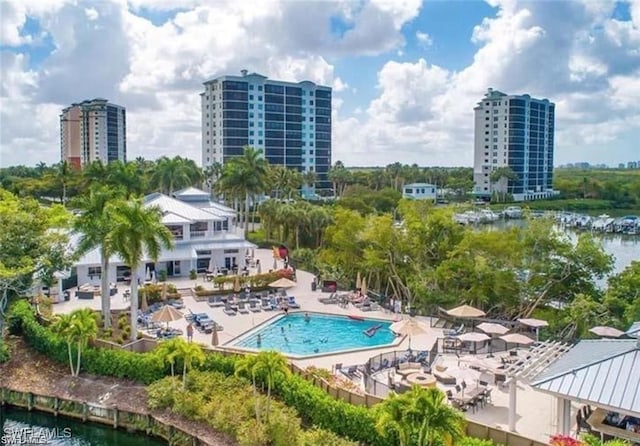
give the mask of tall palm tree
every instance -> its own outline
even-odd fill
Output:
[[[310,187],[316,186],[314,185],[317,181],[317,173],[314,171],[308,170],[310,171],[305,171],[302,175],[303,183]]]
[[[182,345],[180,341],[184,341],[183,338],[176,337],[159,343],[157,347],[154,350],[154,354],[163,362],[161,363],[170,364],[171,376],[175,376],[175,370],[174,370],[177,357],[180,356]]]
[[[262,375],[267,385],[267,403],[265,413],[266,420],[268,423],[270,407],[271,391],[277,378],[288,375],[290,372],[286,358],[281,354],[275,351],[267,351],[257,354],[254,367],[256,375]]]
[[[197,184],[202,180],[203,176],[201,169],[192,160],[178,156],[171,158],[164,156],[157,161],[151,177],[151,184],[162,192],[171,195],[177,189],[179,189]]]
[[[111,326],[111,313],[110,309],[111,301],[109,285],[109,262],[113,251],[108,241],[108,235],[113,227],[113,222],[109,215],[108,203],[115,199],[114,192],[104,187],[94,186],[89,189],[89,193],[75,198],[74,203],[81,211],[80,215],[74,221],[74,230],[81,235],[77,250],[77,255],[82,255],[99,246],[101,259],[101,307],[105,329]]]
[[[156,207],[145,207],[140,199],[125,201],[119,200],[110,204],[109,211],[113,226],[107,237],[107,244],[124,259],[125,263],[130,267],[132,276],[131,287],[131,339],[137,339],[137,315],[139,302],[138,295],[138,277],[137,272],[146,252],[149,259],[156,262],[163,248],[170,249],[173,244],[173,238],[171,233],[161,220],[162,216],[160,209]]]
[[[105,184],[108,179],[108,170],[106,165],[99,160],[96,160],[84,167],[82,174],[84,182],[85,187],[88,187],[95,183],[100,184]]]
[[[62,193],[61,201],[64,206],[66,206],[67,198],[67,189],[69,184],[72,180],[74,173],[71,167],[68,162],[64,160],[57,165],[56,170],[56,176],[61,185]]]
[[[255,404],[255,413],[257,421],[261,421],[259,406],[258,392],[256,378],[256,368],[257,356],[251,355],[245,355],[239,360],[235,364],[235,372],[234,370],[236,376],[249,376],[251,379]]]
[[[134,196],[142,195],[146,188],[144,175],[142,175],[136,163],[132,162],[124,163],[118,160],[108,164],[107,168],[108,176],[108,183],[113,187],[122,189],[126,200]]]
[[[400,395],[393,394],[376,408],[378,417],[376,427],[379,433],[392,441],[396,441],[399,446],[433,446],[441,444],[450,444],[463,438],[465,433],[465,419],[462,413],[447,404],[444,395],[439,389],[414,386],[410,391]]]
[[[281,203],[274,199],[269,199],[264,201],[259,205],[258,210],[261,220],[263,226],[265,231],[265,236],[267,240],[272,240],[272,232],[278,209]]]

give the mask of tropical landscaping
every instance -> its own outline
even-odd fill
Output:
[[[1,182],[10,190],[0,190],[0,334],[6,319],[9,333],[22,337],[35,350],[68,367],[71,375],[89,374],[131,379],[148,386],[148,406],[154,409],[168,409],[186,418],[206,424],[233,437],[240,445],[411,445],[474,444],[464,437],[464,417],[449,405],[440,390],[415,388],[368,409],[334,399],[307,379],[313,372],[293,373],[285,358],[274,351],[252,356],[224,356],[182,339],[163,341],[154,352],[140,353],[95,347],[94,339],[115,331],[122,342],[139,338],[137,311],[141,303],[136,281],[132,281],[130,317],[110,311],[109,283],[102,282],[101,312],[82,310],[55,317],[44,314],[45,299],[25,300],[35,282],[52,286],[56,271],[67,268],[77,255],[99,246],[104,270],[112,253],[118,255],[135,271],[145,253],[154,258],[173,243],[157,209],[143,207],[142,194],[155,191],[171,193],[188,186],[212,185],[213,193],[241,212],[240,223],[251,240],[264,247],[283,243],[292,248],[291,264],[352,290],[357,274],[365,276],[373,295],[383,303],[392,297],[401,300],[411,313],[426,314],[463,302],[478,307],[494,318],[540,317],[550,322],[543,336],[569,340],[587,336],[589,327],[603,325],[625,328],[640,317],[640,262],[633,262],[621,273],[611,276],[605,288],[595,282],[611,274],[613,260],[591,234],[583,234],[574,242],[545,219],[532,220],[525,226],[501,231],[475,230],[454,223],[452,207],[402,199],[399,189],[408,181],[429,181],[451,190],[451,198],[464,198],[469,187],[469,169],[421,169],[416,166],[392,165],[381,171],[349,170],[337,162],[330,174],[337,200],[301,200],[298,189],[315,181],[314,176],[267,165],[259,150],[247,148],[244,155],[203,172],[187,159],[166,157],[154,163],[139,159],[130,163],[94,164],[77,173],[66,166],[39,166],[31,170],[3,170]],[[279,272],[250,277],[252,287],[267,286]],[[145,286],[144,299],[160,299],[162,288]],[[0,336],[0,363],[8,359],[10,350]],[[79,250],[70,253],[69,234],[79,237]],[[588,198],[585,191],[601,190],[589,183],[580,199]],[[214,279],[221,288],[233,278]]]

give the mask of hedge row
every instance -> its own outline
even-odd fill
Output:
[[[375,426],[375,418],[373,412],[367,408],[353,405],[333,398],[324,391],[298,375],[289,375],[274,382],[274,391],[285,404],[296,409],[298,413],[308,424],[329,430],[340,436],[372,446],[389,446],[387,442],[376,433]],[[160,379],[169,374],[169,370],[156,355],[149,353],[141,354],[122,350],[102,349],[88,347],[83,354],[82,370],[91,374],[112,376],[131,379],[145,384],[149,384]],[[9,330],[14,334],[20,334],[37,351],[61,363],[66,363],[68,359],[67,347],[63,340],[39,323],[30,304],[25,301],[18,301],[13,306],[8,317]],[[233,375],[238,357],[212,353],[207,355],[205,362],[199,368],[204,371],[217,371],[229,376]]]

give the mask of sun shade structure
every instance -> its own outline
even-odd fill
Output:
[[[505,334],[510,330],[502,325],[494,323],[481,323],[476,327],[485,333],[490,334],[503,335]]]
[[[170,322],[182,319],[183,317],[182,313],[177,310],[169,305],[165,305],[159,310],[154,313],[150,319],[154,322],[166,322],[167,324]]]
[[[485,316],[485,312],[474,307],[465,304],[465,305],[460,306],[445,312],[450,316],[458,318],[476,318]]]
[[[603,337],[608,338],[619,338],[625,334],[624,332],[615,328],[606,326],[597,326],[590,329],[589,330],[592,334]]]
[[[269,284],[269,287],[276,288],[289,288],[293,287],[297,285],[296,282],[293,281],[289,279],[283,277]]]
[[[457,337],[460,341],[467,342],[481,342],[486,341],[491,339],[489,336],[483,333],[473,332],[469,332],[471,333],[466,333],[461,335]]]
[[[640,347],[635,340],[611,339],[601,339],[597,340],[584,340],[575,345],[572,349],[555,361],[531,384],[536,389],[553,395],[566,406],[570,406],[570,401],[578,401],[582,404],[589,404],[608,411],[618,412],[640,418]],[[559,425],[570,429],[572,420],[569,412],[558,414]],[[560,417],[566,417],[562,423]]]
[[[412,318],[399,321],[394,323],[389,327],[391,331],[400,335],[409,336],[416,336],[426,334],[430,331],[430,327],[425,323],[421,321]]]
[[[531,318],[525,318],[521,319],[517,319],[521,324],[529,327],[538,329],[539,328],[546,327],[549,325],[548,322],[543,320]]]
[[[507,334],[499,337],[503,340],[508,343],[523,345],[529,345],[535,342],[534,340],[524,335],[517,333],[513,333],[511,334]]]

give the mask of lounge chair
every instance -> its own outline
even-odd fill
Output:
[[[221,296],[210,296],[208,299],[208,305],[211,307],[219,307],[224,306],[224,304],[221,299]]]
[[[263,297],[261,300],[261,310],[264,311],[270,311],[274,309],[274,308],[271,304],[270,299],[267,297]]]
[[[259,302],[255,300],[251,300],[249,303],[249,310],[253,312],[260,312],[261,310],[260,305],[259,307]]]
[[[336,293],[332,293],[330,296],[326,297],[322,297],[318,298],[318,301],[324,304],[336,304],[339,302],[338,297]]]
[[[232,308],[230,303],[228,301],[225,305],[224,309],[224,313],[230,316],[236,315],[236,311]]]
[[[459,335],[463,333],[465,327],[463,323],[456,329],[449,329],[443,330],[443,334],[446,336],[450,337],[454,337]]]
[[[246,308],[246,304],[244,301],[240,301],[238,304],[238,312],[242,314],[249,314],[249,310]]]
[[[289,308],[298,309],[300,308],[300,305],[295,301],[295,297],[293,296],[288,296],[288,299],[287,304]]]

